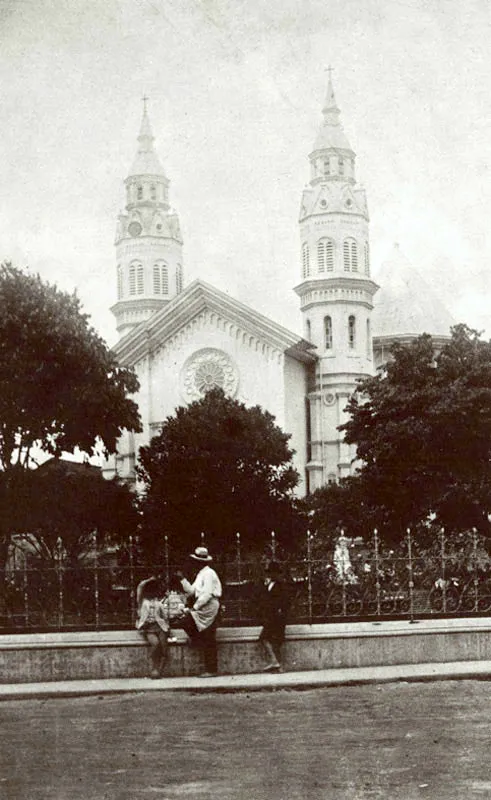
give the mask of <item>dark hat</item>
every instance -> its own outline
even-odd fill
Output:
[[[212,556],[209,553],[207,548],[203,546],[200,546],[195,549],[194,554],[190,554],[190,558],[191,558],[197,561],[204,562],[209,562],[213,560]]]

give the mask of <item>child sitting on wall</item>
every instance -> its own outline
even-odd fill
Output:
[[[161,599],[162,595],[162,589],[161,582],[153,576],[139,582],[136,594],[138,616],[135,627],[142,633],[150,647],[150,658],[151,666],[150,677],[154,679],[161,677],[167,658],[167,643],[170,627],[168,616]]]

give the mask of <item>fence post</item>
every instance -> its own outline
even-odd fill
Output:
[[[164,537],[164,557],[165,567],[166,583],[167,589],[169,589],[170,577],[169,551],[168,541],[168,537],[166,534]]]
[[[308,619],[309,625],[312,625],[313,619],[313,608],[312,585],[312,554],[311,547],[312,539],[310,531],[308,529],[307,534],[307,580],[308,602]]]
[[[374,546],[375,568],[375,575],[376,581],[375,585],[376,591],[376,611],[378,617],[381,613],[381,600],[380,596],[381,590],[380,578],[379,559],[379,547],[378,530],[376,527],[373,532],[374,536]]]
[[[130,606],[131,620],[135,619],[136,613],[135,583],[134,566],[134,552],[133,547],[134,541],[132,535],[129,535],[128,545],[129,561],[130,594]]]
[[[342,616],[345,617],[347,616],[347,610],[346,581],[346,571],[343,566],[342,573]],[[345,538],[345,534],[344,529],[341,529],[339,538]]]
[[[478,539],[477,530],[474,526],[472,529],[473,535],[473,551],[474,589],[474,612],[477,612],[479,607],[478,599],[478,595],[479,591],[478,586],[479,581],[478,576],[478,558],[477,551]]]
[[[99,628],[99,576],[98,572],[99,566],[98,558],[97,539],[97,531],[95,530],[93,534],[94,560],[94,592],[95,614],[95,622],[96,630],[100,629]]]
[[[27,559],[25,551],[23,549],[23,592],[24,608],[25,624],[27,628],[29,624],[29,607],[28,584],[28,580]]]
[[[64,603],[63,580],[63,543],[61,537],[58,537],[56,545],[55,557],[57,566],[58,580],[58,627],[61,628],[64,623]]]
[[[445,541],[445,529],[443,526],[440,530],[441,543],[440,544],[441,566],[442,588],[442,610],[446,614],[447,596],[446,566]]]
[[[413,573],[412,550],[412,540],[411,529],[407,527],[407,535],[408,557],[408,573],[409,579],[408,584],[409,590],[410,612],[410,623],[414,623],[414,586]]]
[[[242,583],[241,560],[241,541],[240,532],[236,532],[237,575],[238,587],[238,617],[239,621],[242,621]]]

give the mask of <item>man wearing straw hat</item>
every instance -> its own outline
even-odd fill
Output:
[[[219,577],[210,564],[213,560],[206,547],[198,546],[190,557],[192,561],[201,566],[192,584],[180,574],[182,586],[187,596],[194,601],[182,623],[182,627],[188,635],[192,641],[203,648],[205,667],[205,672],[201,673],[201,677],[211,677],[218,674],[216,635],[216,621],[220,606],[220,599],[222,595],[222,587]]]

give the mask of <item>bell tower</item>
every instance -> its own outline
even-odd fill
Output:
[[[342,435],[336,428],[346,420],[344,409],[358,379],[373,373],[371,322],[372,301],[378,286],[370,279],[369,234],[369,219],[365,191],[357,185],[355,173],[355,154],[344,132],[334,94],[331,71],[329,67],[329,80],[320,129],[309,157],[311,170],[310,183],[303,192],[299,220],[301,244],[301,283],[294,289],[300,298],[305,338],[316,345],[318,357],[314,384],[309,394],[310,434],[310,455],[307,467],[310,491],[351,474],[355,450],[343,442]]]
[[[182,291],[183,280],[182,261],[182,242],[178,216],[168,203],[169,182],[154,147],[154,138],[148,117],[147,98],[143,97],[143,113],[136,156],[125,182],[126,198],[125,212],[119,215],[115,242],[117,265],[117,302],[111,309],[116,319],[118,333],[122,336],[132,328],[148,318]]]

